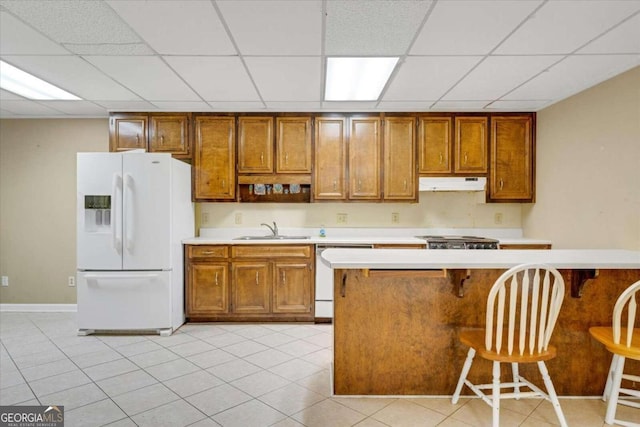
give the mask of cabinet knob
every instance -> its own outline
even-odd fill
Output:
[[[285,153],[285,164],[288,165],[288,153]]]
[[[441,151],[439,154],[439,164],[442,164],[443,162],[443,155]]]
[[[404,190],[408,189],[407,188],[407,181],[405,178],[404,183]]]
[[[464,164],[467,164],[468,156],[466,152],[465,151],[464,158]]]
[[[140,139],[140,135],[138,134],[136,134],[136,143],[139,144]]]
[[[500,184],[499,185],[501,191],[503,189],[503,185],[504,183],[502,177],[500,180]]]
[[[261,158],[261,165],[264,165],[264,153],[261,153],[260,160]]]
[[[260,273],[256,272],[255,277],[256,285],[259,285],[259,274]]]
[[[160,138],[160,141],[161,145],[164,145],[164,138],[163,134]]]
[[[333,182],[333,189],[334,191],[337,190],[337,182],[335,179]]]
[[[286,273],[283,269],[282,274],[282,284],[285,285],[286,283]]]
[[[217,286],[219,285],[218,278],[218,272],[216,272],[215,275],[215,285]]]

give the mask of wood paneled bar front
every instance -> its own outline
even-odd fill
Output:
[[[336,395],[452,395],[468,349],[458,341],[461,330],[484,328],[487,295],[495,280],[507,269],[518,264],[534,262],[552,265],[559,269],[565,281],[565,297],[551,342],[558,350],[558,356],[547,365],[558,394],[566,396],[599,396],[603,392],[611,357],[604,347],[590,337],[588,327],[598,325],[610,325],[613,307],[618,296],[625,288],[640,279],[640,252],[619,250],[594,250],[432,251],[354,249],[337,251],[328,249],[323,254],[323,258],[334,270],[334,391]],[[491,382],[489,362],[477,357],[468,378],[473,382]],[[539,386],[543,384],[535,365],[520,365],[521,373]],[[506,363],[501,374],[505,378],[511,378],[510,366]],[[636,369],[640,368],[639,362],[629,361]],[[574,292],[578,284],[582,292]]]

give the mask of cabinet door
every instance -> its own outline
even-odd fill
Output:
[[[229,300],[228,263],[225,262],[221,263],[193,263],[188,266],[187,299],[187,316],[192,315],[211,315],[229,313]]]
[[[277,139],[277,152],[276,173],[311,173],[311,117],[279,117],[276,119]]]
[[[273,297],[273,313],[311,313],[311,294],[312,296],[311,276],[312,272],[309,263],[274,263],[275,273],[276,277],[274,282]]]
[[[384,185],[383,194],[384,200],[417,200],[416,186],[415,145],[415,119],[410,117],[387,117],[384,122]]]
[[[238,173],[274,173],[273,160],[273,117],[239,117],[238,122]]]
[[[455,117],[455,173],[464,173],[481,174],[487,172],[487,137],[488,117]]]
[[[115,114],[110,117],[110,151],[114,152],[135,149],[147,149],[147,139],[148,115],[130,114]]]
[[[195,118],[194,177],[194,197],[195,201],[216,199],[223,200],[235,200],[235,122],[233,117],[215,117],[203,116]]]
[[[236,262],[232,263],[232,280],[233,284],[232,297],[232,311],[235,313],[244,313],[248,314],[257,313],[270,313],[271,280],[270,267],[268,262],[246,262]]]
[[[188,134],[188,114],[170,115],[155,115],[151,114],[150,119],[149,152],[166,152],[171,153],[177,157],[187,158],[191,156]]]
[[[315,164],[313,182],[314,199],[319,200],[342,200],[346,199],[345,177],[346,167],[345,119],[346,118],[327,118],[317,117],[315,123]]]
[[[491,117],[491,166],[489,176],[489,200],[496,201],[507,201],[534,202],[533,151],[532,116],[509,116],[507,117]]]
[[[351,118],[350,123],[349,148],[349,198],[353,200],[379,200],[381,196],[381,185],[380,172],[381,168],[380,153],[381,149],[380,134],[379,130],[380,126],[380,119],[377,117],[368,117],[364,118]]]
[[[451,174],[453,171],[451,157],[451,152],[452,118],[448,117],[427,117],[419,119],[418,143],[419,157],[419,174]]]

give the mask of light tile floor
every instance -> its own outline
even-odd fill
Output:
[[[66,426],[231,426],[328,427],[351,426],[367,427],[390,426],[491,426],[491,409],[478,399],[463,399],[453,406],[448,398],[357,398],[331,397],[330,366],[332,355],[332,325],[269,324],[186,324],[170,337],[151,335],[97,335],[77,337],[75,313],[5,313],[0,314],[0,405],[65,405]],[[501,426],[544,426],[558,424],[555,415],[547,401],[504,401],[501,411]],[[562,399],[561,403],[570,426],[604,426],[605,404],[599,399]],[[640,420],[640,410],[621,408],[627,417]]]

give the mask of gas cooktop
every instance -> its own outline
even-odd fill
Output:
[[[473,236],[443,235],[426,235],[424,236],[415,236],[419,238],[426,240],[429,249],[498,249],[498,245],[499,241],[495,239]]]

